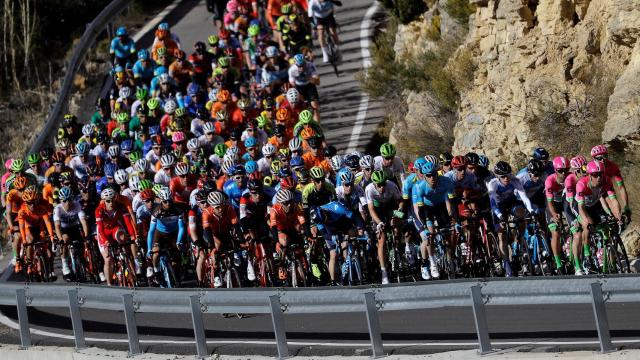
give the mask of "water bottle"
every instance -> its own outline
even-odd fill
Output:
[[[460,246],[460,250],[461,256],[465,257],[468,256],[468,248],[466,243],[461,243]]]
[[[237,268],[238,267],[241,265],[242,261],[240,253],[236,252],[234,252],[234,264]]]

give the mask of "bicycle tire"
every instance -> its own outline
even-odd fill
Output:
[[[621,265],[622,267],[622,272],[625,273],[631,273],[630,262],[627,254],[626,249],[622,240],[616,233],[614,236],[614,242],[616,251],[622,263]]]
[[[177,288],[177,283],[176,278],[172,268],[166,256],[160,256],[160,263],[161,269],[163,276],[164,284],[166,288]]]

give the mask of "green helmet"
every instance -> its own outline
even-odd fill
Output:
[[[161,184],[157,183],[159,184],[154,184],[152,187],[152,191],[157,195],[161,190],[165,188],[166,187],[162,184]]]
[[[207,40],[208,40],[209,45],[212,46],[218,43],[219,41],[219,39],[217,35],[210,35]]]
[[[382,156],[383,157],[392,157],[396,155],[396,149],[394,145],[389,143],[384,143],[380,148],[380,153]]]
[[[156,51],[157,56],[166,55],[167,51],[166,47],[159,47]]]
[[[132,151],[129,155],[129,160],[133,163],[142,158],[142,155],[140,151],[136,150],[137,151]]]
[[[313,114],[310,110],[306,109],[306,110],[301,111],[299,115],[299,121],[303,124],[309,124],[313,119]]]
[[[175,114],[174,112],[175,117],[182,117],[186,114],[186,110],[183,108],[178,108],[177,110],[176,108]]]
[[[325,173],[324,171],[321,167],[315,166],[310,169],[310,175],[312,179],[322,179],[325,177]]]
[[[371,180],[376,184],[381,184],[385,183],[386,179],[385,175],[383,171],[377,170],[372,173]]]
[[[229,61],[227,57],[220,57],[218,60],[218,65],[221,67],[228,67],[229,65]]]
[[[159,107],[160,103],[159,99],[157,98],[150,98],[147,103],[147,108],[148,106],[149,110],[154,110]]]
[[[145,179],[141,179],[139,185],[139,190],[142,191],[147,190],[145,189],[150,189],[153,187],[153,183],[149,180]]]
[[[280,10],[283,15],[287,15],[291,13],[292,8],[291,4],[287,3],[282,5]]]
[[[137,100],[143,100],[147,98],[148,92],[146,88],[138,88],[135,95]]]
[[[40,163],[41,161],[41,157],[39,153],[32,153],[28,155],[28,163],[31,165],[35,165]]]
[[[260,128],[264,128],[268,126],[269,124],[269,119],[262,115],[261,115],[256,118],[258,127]]]
[[[217,156],[221,158],[224,157],[225,154],[227,150],[227,146],[223,143],[217,143],[214,148],[214,152]]]
[[[248,31],[249,36],[255,36],[259,35],[260,31],[260,29],[259,25],[255,24],[249,26]]]
[[[125,112],[119,112],[116,119],[119,124],[126,123],[129,121],[129,115]]]
[[[10,167],[11,172],[18,173],[23,171],[24,167],[24,161],[21,159],[16,159],[12,161],[11,168]]]

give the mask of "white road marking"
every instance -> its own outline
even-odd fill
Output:
[[[162,19],[172,11],[180,4],[181,0],[173,0],[175,1],[164,9],[135,34],[132,38],[136,42],[140,40],[146,33],[150,31],[159,24]]]
[[[370,41],[371,34],[373,30],[371,21],[379,6],[378,1],[374,1],[365,14],[360,29],[360,43],[363,69],[366,69],[371,66]],[[347,152],[351,152],[356,150],[366,117],[368,108],[369,97],[366,93],[362,93],[362,97],[359,106],[356,118],[356,122],[353,127],[348,146]]]

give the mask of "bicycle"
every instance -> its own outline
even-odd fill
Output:
[[[347,237],[346,242],[347,242],[346,249],[342,250],[347,252],[345,257],[341,268],[342,272],[342,281],[344,285],[345,281],[349,285],[363,285],[363,272],[362,264],[365,262],[360,260],[364,258],[363,250],[360,244],[361,241],[369,241],[368,237],[364,236],[365,237]]]
[[[255,269],[257,264],[258,274],[258,281],[261,287],[271,287],[275,286],[275,276],[273,270],[273,262],[269,252],[265,248],[264,243],[267,239],[264,239],[255,243],[254,250],[254,257],[250,260],[254,262],[254,267]]]
[[[169,249],[164,248],[157,251],[152,251],[151,254],[159,253],[158,263],[160,270],[161,278],[160,287],[167,288],[175,288],[179,286],[179,282],[172,265],[171,256]]]
[[[324,41],[326,45],[328,52],[329,61],[332,66],[337,77],[339,77],[339,72],[338,68],[339,56],[336,43],[330,33],[330,29],[326,29],[323,33]],[[338,30],[336,27],[335,31],[337,32]]]
[[[284,283],[292,287],[307,287],[309,277],[308,275],[306,257],[297,255],[301,252],[304,252],[298,244],[292,244],[287,247],[284,255],[283,264],[285,270],[288,274],[287,279],[284,279]]]
[[[630,265],[626,250],[622,241],[620,235],[623,230],[623,225],[620,225],[615,218],[607,217],[604,221],[590,229],[589,236],[592,256],[592,260],[595,265],[598,272],[602,274],[630,273]]]
[[[400,283],[407,278],[411,281],[416,282],[418,278],[417,275],[418,268],[416,259],[415,258],[412,264],[406,257],[406,251],[400,251],[399,246],[401,242],[398,238],[401,238],[405,235],[403,231],[405,223],[403,222],[404,214],[400,211],[394,211],[387,232],[387,244],[391,244],[391,247],[388,246],[388,261],[390,265],[390,278],[395,278],[398,283]]]
[[[538,266],[543,276],[549,276],[553,275],[552,269],[552,263],[551,250],[550,250],[546,235],[541,227],[537,216],[534,215],[525,217],[522,221],[526,221],[526,225],[523,237],[527,245],[529,257],[532,265],[529,270],[531,275],[536,275],[535,267]]]
[[[70,270],[74,275],[75,281],[80,283],[91,282],[96,283],[91,273],[87,271],[87,259],[85,250],[83,242],[79,239],[72,239],[68,245],[69,256],[71,261],[70,266]]]
[[[127,247],[134,243],[133,241],[128,241],[121,243],[113,243],[109,244],[108,249],[110,257],[115,261],[112,268],[112,279],[116,281],[117,285],[123,287],[138,287],[138,283],[132,258],[127,251]]]
[[[54,275],[52,276],[53,267],[52,260],[47,253],[47,248],[50,242],[39,240],[31,243],[27,243],[23,244],[23,255],[21,259],[23,263],[22,270],[22,274],[27,282],[53,282],[58,278]],[[26,250],[29,246],[34,249],[31,259],[27,259]]]
[[[475,217],[467,218],[467,228],[471,233],[469,244],[471,253],[474,257],[475,261],[475,268],[476,276],[485,277],[501,277],[505,274],[502,266],[500,254],[498,253],[499,245],[498,240],[494,232],[489,229],[489,225],[484,215]]]

